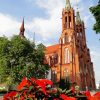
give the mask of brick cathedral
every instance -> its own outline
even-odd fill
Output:
[[[66,79],[66,78],[71,82],[77,82],[77,84],[83,89],[81,90],[90,89],[94,89],[96,88],[95,83],[95,79],[94,75],[93,64],[91,60],[90,54],[90,50],[89,49],[87,46],[86,41],[85,31],[84,22],[81,20],[79,12],[77,10],[76,15],[74,9],[72,8],[69,0],[66,0],[66,5],[64,9],[62,11],[62,31],[61,35],[59,39],[59,43],[57,44],[46,47],[45,55],[47,63],[48,63],[51,69],[51,79],[54,83],[58,83],[60,80],[61,79]]]

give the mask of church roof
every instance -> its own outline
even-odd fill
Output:
[[[50,46],[46,47],[46,49],[45,53],[48,54],[57,52],[59,48],[59,44],[57,44]]]

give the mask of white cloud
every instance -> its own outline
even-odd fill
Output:
[[[59,31],[60,33],[61,31],[61,11],[63,7],[63,2],[58,0],[48,0],[48,3],[47,0],[44,0],[40,1],[42,0],[37,0],[37,2],[36,2],[39,7],[44,8],[45,8],[46,12],[47,10],[46,14],[47,12],[49,16],[48,18],[42,18],[36,17],[38,18],[33,18],[33,20],[30,24],[30,21],[27,25],[27,28],[31,30],[32,32],[34,31],[39,34],[44,38],[42,39],[50,38],[57,35]],[[56,7],[55,5],[56,3]]]
[[[41,9],[44,8],[49,17],[48,18],[38,17],[33,18],[33,20],[24,24],[26,24],[26,30],[28,30],[32,33],[36,32],[38,34],[41,36],[42,36],[43,40],[46,39],[51,38],[55,36],[56,37],[60,35],[58,33],[62,32],[61,31],[61,27],[62,27],[61,23],[62,9],[64,8],[65,4],[65,0],[47,0],[49,1],[45,0],[37,0],[34,2],[38,5],[37,6],[41,8]],[[1,26],[0,31],[0,35],[5,34],[3,35],[10,36],[12,35],[13,32],[13,34],[17,33],[18,35],[20,23],[13,17],[7,15],[1,14],[0,15],[0,24]],[[84,16],[85,21],[87,24],[87,26],[89,26],[88,23],[87,23],[90,17],[89,13],[87,16]],[[76,6],[76,2],[72,0],[71,1],[71,5],[72,3],[75,7]],[[84,5],[83,5],[80,10],[81,10],[81,13],[84,9]],[[79,3],[83,0],[77,0],[78,4]],[[35,1],[31,0],[29,1],[33,2]]]
[[[61,26],[62,28],[61,22],[62,22],[60,18],[62,17],[62,10],[65,6],[65,0],[47,0],[49,1],[45,0],[37,0],[36,2],[37,6],[41,8],[41,9],[45,9],[45,10],[49,17],[47,18],[41,18],[37,17],[32,19],[34,20],[28,23],[27,22],[27,27],[33,34],[34,32],[32,31],[34,31],[40,35],[41,35],[43,39],[52,38],[54,38],[54,34],[56,36],[60,36],[57,34],[61,32]],[[92,25],[89,25],[94,22],[93,18],[89,12],[88,14],[89,10],[89,5],[90,5],[94,2],[90,2],[90,4],[85,2],[84,4],[82,0],[77,0],[77,3],[76,5],[76,2],[76,1],[72,0],[70,1],[73,8],[73,5],[76,10],[77,7],[75,6],[78,4],[79,6],[79,11],[82,13],[80,13],[82,17],[82,20],[84,20],[85,24],[86,27],[90,27]],[[31,0],[31,2],[35,2],[32,0]],[[91,20],[91,23],[90,22]]]
[[[20,25],[18,21],[14,18],[8,15],[0,13],[0,36],[4,35],[8,37],[10,37],[14,34],[18,33],[19,29],[18,31],[19,28],[19,24]]]

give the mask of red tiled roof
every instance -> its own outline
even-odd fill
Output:
[[[48,54],[52,53],[57,52],[59,48],[59,44],[55,44],[57,45],[54,45],[46,47],[45,55],[46,54]]]

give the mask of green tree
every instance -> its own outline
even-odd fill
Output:
[[[38,46],[37,44],[36,51],[36,63],[37,65],[35,66],[38,66],[38,73],[41,74],[37,76],[43,76],[39,78],[46,77],[44,75],[48,74],[48,69],[49,69],[48,65],[44,64],[45,62],[44,63],[45,57],[45,51],[44,53],[45,49],[45,47],[41,42]],[[45,66],[44,67],[44,65],[45,65]]]
[[[17,65],[24,66],[28,64],[26,63],[32,62],[33,54],[34,50],[35,50],[31,44],[29,40],[25,39],[26,38],[21,39],[20,36],[15,36],[13,37],[12,37],[11,41],[10,56],[11,60],[14,59],[15,60],[13,64],[16,66]]]
[[[99,1],[97,5],[90,8],[90,10],[92,13],[96,21],[96,24],[95,22],[93,29],[97,32],[95,33],[100,33],[100,0]]]
[[[8,80],[8,84],[10,80],[10,83],[20,82],[23,77],[28,77],[28,78],[32,77],[39,78],[44,78],[45,76],[45,74],[48,70],[48,65],[44,64],[44,59],[45,53],[44,55],[45,46],[42,44],[38,44],[40,45],[35,46],[35,44],[30,42],[30,41],[25,38],[21,38],[20,36],[14,36],[10,39],[12,40],[8,40],[8,39],[3,37],[3,40],[1,40],[0,45],[1,49],[2,49],[0,53],[0,67],[2,67],[2,73],[6,74],[7,75],[6,80]],[[1,77],[3,78],[2,74]],[[3,47],[2,45],[3,43]],[[5,51],[6,50],[8,51]]]
[[[6,69],[10,70],[9,69],[8,67],[9,65],[9,58],[8,54],[9,56],[9,51],[10,45],[11,45],[9,40],[5,37],[0,37],[0,82],[6,81],[6,79],[9,74]]]

